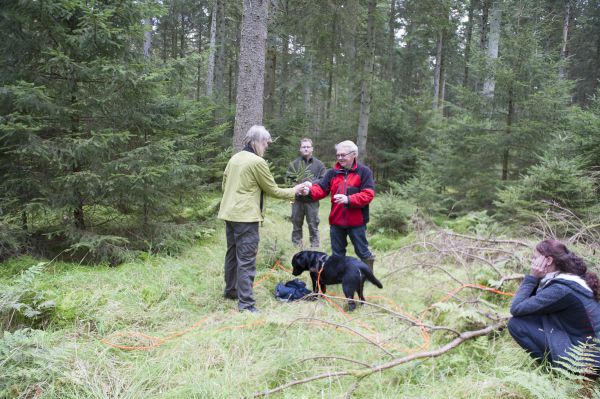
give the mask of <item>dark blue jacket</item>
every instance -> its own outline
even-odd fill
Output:
[[[595,300],[592,292],[586,289],[576,282],[558,278],[551,279],[542,289],[538,289],[539,279],[528,274],[524,280],[514,298],[510,311],[514,317],[533,315],[538,315],[542,317],[543,328],[549,348],[552,363],[564,356],[569,348],[582,342],[589,342],[593,338],[600,337],[600,304]]]

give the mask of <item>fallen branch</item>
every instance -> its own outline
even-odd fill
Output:
[[[463,332],[456,338],[447,344],[436,350],[421,352],[395,359],[387,363],[378,365],[374,365],[367,369],[339,371],[337,372],[329,372],[311,376],[300,380],[292,381],[269,390],[253,394],[252,398],[267,396],[294,386],[303,384],[321,379],[343,377],[344,376],[354,376],[359,380],[375,373],[406,363],[419,359],[437,357],[452,350],[466,341],[481,336],[486,335],[495,330],[505,325],[506,319],[498,323],[491,325],[479,330]]]
[[[532,248],[532,246],[522,241],[516,240],[508,240],[492,239],[488,239],[477,237],[470,236],[452,232],[444,231],[444,234],[451,235],[449,236],[454,236],[471,240],[478,241],[489,242],[503,244],[513,244],[523,246],[527,248]]]

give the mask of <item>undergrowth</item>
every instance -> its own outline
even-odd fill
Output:
[[[261,312],[258,316],[237,312],[235,302],[223,298],[224,229],[220,220],[207,227],[213,231],[176,256],[157,255],[149,251],[118,267],[93,267],[56,261],[37,264],[31,257],[0,265],[0,285],[23,292],[30,290],[56,302],[41,324],[4,331],[0,343],[0,398],[228,398],[243,397],[318,374],[344,370],[362,371],[364,364],[382,364],[411,353],[439,348],[456,337],[450,330],[430,331],[428,344],[420,329],[407,322],[407,317],[417,317],[430,325],[443,325],[459,331],[479,329],[493,317],[507,316],[510,298],[468,289],[442,301],[463,282],[493,284],[500,278],[491,266],[471,258],[458,258],[450,252],[439,256],[431,245],[446,245],[451,238],[433,242],[435,238],[415,231],[405,236],[391,236],[374,247],[377,258],[374,271],[385,287],[382,291],[367,283],[364,294],[377,306],[364,305],[348,317],[323,299],[288,303],[277,302],[272,294],[276,283],[294,278],[281,269],[270,272],[278,258],[286,269],[296,249],[290,244],[289,203],[270,201],[261,234],[255,293]],[[438,358],[416,360],[357,380],[353,377],[327,378],[293,386],[269,397],[294,398],[335,398],[349,396],[356,398],[578,398],[582,388],[581,381],[533,362],[512,340],[505,329],[470,340]],[[506,275],[524,271],[523,259],[529,259],[528,249],[521,248],[511,254],[475,251]],[[321,223],[322,248],[329,248],[328,223]],[[147,350],[123,350],[111,346],[156,346]],[[514,292],[519,282],[509,281],[500,288]],[[327,220],[328,205],[322,204],[320,220]],[[330,286],[331,294],[341,294],[340,287]]]

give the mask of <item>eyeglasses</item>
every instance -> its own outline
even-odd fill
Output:
[[[343,158],[347,157],[349,155],[354,153],[354,151],[350,151],[350,152],[342,154],[336,154],[336,158],[340,159]]]
[[[312,148],[312,146],[302,146],[299,148],[306,149]]]

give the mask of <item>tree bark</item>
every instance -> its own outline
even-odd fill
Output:
[[[263,101],[267,24],[269,0],[244,0],[241,32],[240,53],[238,67],[237,91],[236,100],[236,112],[233,141],[234,150],[238,151],[243,148],[243,141],[245,134],[252,125],[262,124],[263,116]]]
[[[325,120],[329,120],[332,99],[333,85],[333,74],[335,65],[336,49],[336,43],[337,21],[337,9],[338,5],[336,0],[333,0],[333,12],[331,30],[330,53],[329,64],[327,93],[325,115]]]
[[[507,113],[506,122],[506,134],[509,139],[512,132],[512,125],[514,117],[514,92],[512,84],[509,88],[508,93]],[[508,180],[509,170],[509,163],[510,149],[508,139],[502,155],[502,180],[504,181]]]
[[[183,58],[185,57],[186,42],[185,37],[186,39],[185,20],[185,16],[183,12],[180,15],[181,26],[180,35],[180,57]]]
[[[202,68],[202,57],[198,57],[197,71],[196,82],[196,90],[195,97],[196,101],[199,101],[200,97],[202,82],[203,69]],[[202,26],[203,24],[201,18],[199,18],[198,23],[197,46],[197,50],[199,55],[203,54],[202,53]]]
[[[571,0],[566,0],[565,11],[563,22],[562,46],[561,49],[561,58],[563,62],[560,67],[559,72],[559,79],[565,79],[567,74],[566,67],[566,62],[568,55],[568,43],[570,27],[571,15]]]
[[[395,48],[395,44],[396,40],[395,37],[396,15],[396,0],[390,0],[390,9],[388,23],[388,39],[387,48],[388,46],[387,57],[388,57],[386,67],[387,65],[387,77],[390,81],[392,79],[394,72]]]
[[[276,70],[276,61],[277,63],[275,44],[268,46],[267,50],[265,71],[264,92],[264,117],[267,119],[273,116],[275,105]],[[283,85],[287,81],[282,77]]]
[[[213,95],[214,75],[215,63],[216,41],[216,24],[217,4],[218,0],[215,0],[211,17],[210,37],[209,48],[209,52],[207,69],[206,92],[207,97],[211,98]]]
[[[439,31],[438,38],[436,54],[436,63],[434,71],[434,85],[433,102],[432,106],[433,110],[438,110],[440,103],[440,98],[442,83],[442,72],[443,56],[444,36],[442,31]]]
[[[488,24],[489,14],[490,0],[480,0],[482,9],[481,17],[480,34],[480,50],[485,50],[487,45],[488,37],[487,39],[488,31]]]
[[[376,0],[369,0],[368,6],[367,25],[367,37],[366,46],[367,52],[365,58],[361,87],[361,105],[359,117],[357,140],[358,152],[365,163],[368,157],[367,149],[368,127],[370,114],[371,92],[371,84],[373,73],[375,49],[374,48],[374,23],[376,7]]]
[[[487,60],[489,69],[484,84],[483,91],[483,95],[489,98],[493,98],[495,90],[495,74],[494,69],[496,61],[498,57],[498,52],[500,37],[501,5],[501,1],[496,0],[493,4],[491,13],[489,34],[487,52]]]
[[[226,63],[225,54],[226,40],[225,36],[226,32],[225,5],[225,0],[216,0],[217,19],[216,22],[216,54],[215,59],[214,82],[214,91],[217,99],[222,100],[224,96],[224,86]]]
[[[144,19],[144,23],[143,23],[145,27],[144,34],[144,41],[143,45],[144,57],[148,59],[151,55],[152,43],[152,36],[153,30],[152,28],[153,26],[151,17],[146,19]]]
[[[279,109],[279,115],[283,116],[286,108],[287,102],[287,87],[289,76],[289,38],[286,34],[282,37],[283,41],[283,46],[281,58],[281,77]]]
[[[468,12],[468,16],[466,24],[465,40],[464,63],[463,87],[467,88],[469,80],[469,67],[471,52],[471,46],[473,27],[474,4],[475,0],[471,0],[469,4]]]

